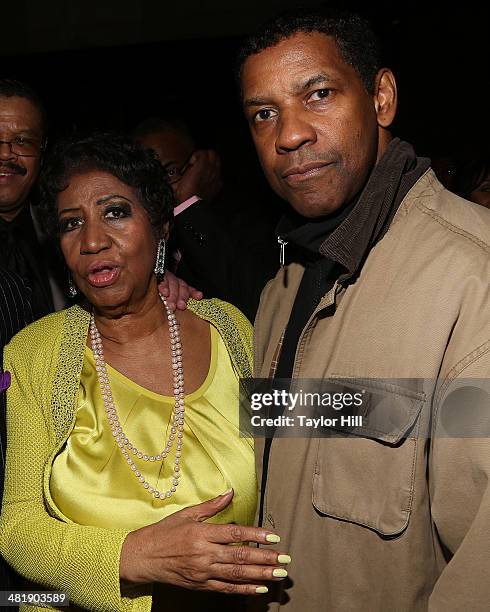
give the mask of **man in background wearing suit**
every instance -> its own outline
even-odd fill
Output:
[[[248,187],[235,179],[223,176],[220,157],[215,149],[204,148],[200,146],[183,120],[175,115],[164,118],[151,118],[139,124],[133,132],[133,138],[144,147],[154,151],[165,170],[175,195],[174,224],[171,234],[171,248],[177,255],[176,264],[171,270],[176,272],[177,276],[202,291],[205,297],[216,297],[234,303],[252,322],[257,310],[261,291],[268,280],[274,276],[278,268],[277,247],[273,229],[277,221],[272,206],[266,207],[253,189],[249,192]]]
[[[46,115],[42,104],[36,93],[27,85],[18,81],[7,79],[0,79],[0,262],[4,268],[19,275],[31,292],[31,303],[35,319],[65,306],[60,286],[60,273],[55,251],[50,244],[46,244],[35,215],[35,208],[32,204],[32,191],[41,166],[41,157],[45,147],[47,126]]]

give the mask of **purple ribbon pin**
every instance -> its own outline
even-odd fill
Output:
[[[10,387],[11,381],[11,375],[9,371],[5,371],[5,372],[0,373],[0,392],[2,392],[6,390]]]

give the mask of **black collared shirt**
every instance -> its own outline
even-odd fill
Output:
[[[291,378],[297,345],[302,331],[317,305],[325,294],[329,291],[342,269],[333,259],[321,255],[319,250],[326,237],[331,235],[345,220],[353,209],[355,205],[355,200],[327,218],[318,219],[313,221],[307,221],[295,214],[285,215],[278,226],[278,233],[295,251],[294,256],[306,266],[297,294],[283,340],[275,376],[277,378]]]

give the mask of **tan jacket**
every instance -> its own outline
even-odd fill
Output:
[[[391,388],[394,405],[407,394],[415,399],[402,432],[394,432],[390,442],[371,436],[344,439],[274,438],[271,449],[264,510],[264,526],[275,530],[283,538],[280,547],[293,557],[283,591],[270,597],[275,602],[279,597],[288,612],[345,612],[490,611],[490,438],[442,437],[437,430],[438,409],[463,378],[490,378],[490,211],[461,199],[445,190],[430,170],[417,181],[402,202],[387,233],[371,251],[356,282],[345,289],[337,283],[321,301],[299,339],[294,368],[294,378],[350,377],[356,379],[402,379],[398,387]],[[256,376],[268,377],[304,270],[298,263],[281,270],[263,292],[255,327]],[[463,421],[472,418],[473,410],[490,411],[490,398],[475,394],[477,406],[460,406]],[[264,440],[256,440],[259,484]],[[336,304],[334,316],[320,316],[332,301]],[[417,433],[426,426],[433,429],[432,440]],[[422,386],[412,379],[426,379]],[[271,602],[270,611],[280,606]]]

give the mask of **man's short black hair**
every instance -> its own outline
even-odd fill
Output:
[[[381,66],[379,42],[368,21],[357,14],[334,10],[317,12],[302,10],[284,13],[266,24],[256,33],[246,40],[239,53],[237,60],[237,76],[240,81],[244,63],[249,56],[259,53],[298,33],[322,33],[334,39],[345,62],[356,69],[366,89],[370,93],[374,92],[375,77]]]
[[[46,137],[48,125],[47,120],[47,114],[45,108],[41,99],[35,90],[29,84],[13,79],[4,78],[6,79],[0,79],[0,98],[20,97],[29,100],[38,110],[41,117],[41,126],[43,133],[43,137]]]
[[[145,209],[157,238],[162,235],[164,224],[173,220],[174,197],[163,168],[153,152],[143,149],[128,138],[117,133],[96,133],[88,136],[72,136],[59,141],[46,158],[40,181],[41,206],[43,223],[48,234],[54,237],[59,235],[57,204],[58,194],[66,189],[71,177],[93,171],[100,171],[109,173],[127,185],[135,189],[140,203]]]

